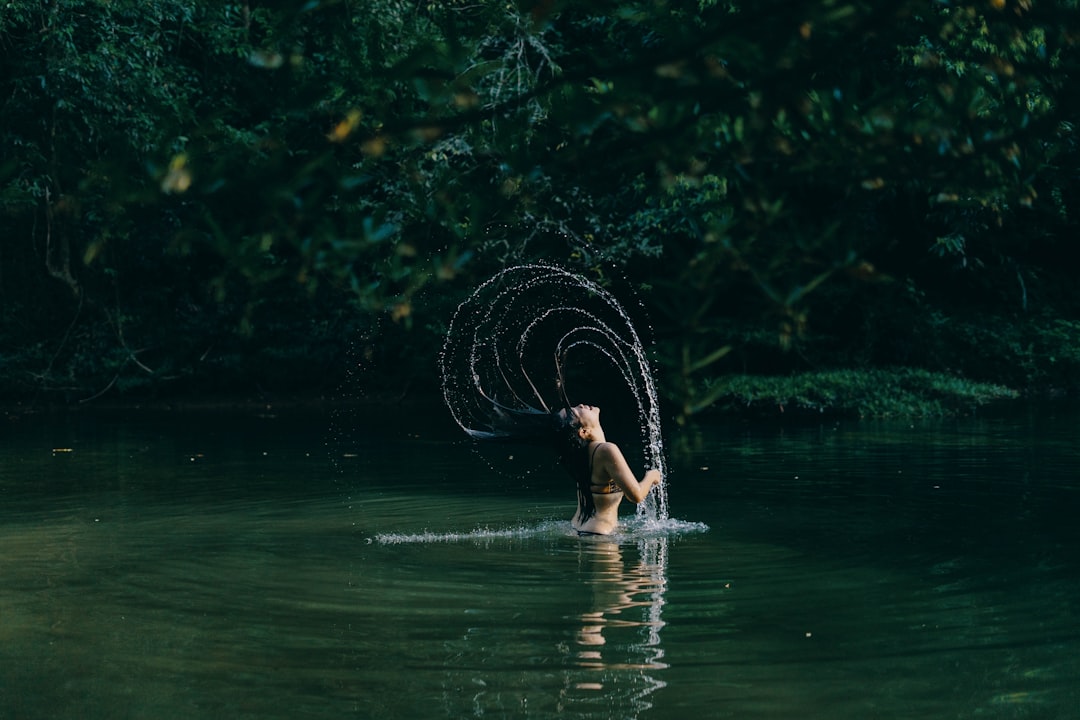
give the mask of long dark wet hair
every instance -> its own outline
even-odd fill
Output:
[[[473,434],[475,439],[490,441],[513,442],[550,447],[554,452],[559,465],[569,474],[577,489],[580,509],[580,520],[584,522],[595,515],[596,510],[591,491],[591,465],[588,451],[589,443],[579,435],[581,423],[565,398],[566,406],[554,411],[548,410],[512,408],[498,403],[491,403],[489,432]]]
[[[575,413],[568,406],[555,415],[559,420],[555,440],[559,462],[576,483],[580,513],[579,520],[584,523],[595,515],[596,509],[591,490],[591,464],[588,451],[589,443],[579,435],[581,424]]]

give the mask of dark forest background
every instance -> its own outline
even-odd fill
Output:
[[[501,267],[540,259],[564,265],[601,282],[629,306],[650,346],[665,404],[678,419],[721,408],[826,410],[870,414],[949,412],[1017,394],[1073,393],[1080,384],[1080,300],[1077,259],[1080,14],[1075,0],[914,1],[768,0],[509,2],[386,0],[227,3],[190,0],[13,0],[0,6],[0,392],[8,402],[83,403],[200,396],[226,398],[337,397],[343,390],[374,399],[438,396],[436,359],[455,306]]]

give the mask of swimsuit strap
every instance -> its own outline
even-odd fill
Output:
[[[590,480],[594,464],[595,455],[597,451],[602,445],[606,444],[605,442],[601,442],[596,445],[590,455],[589,470]]]

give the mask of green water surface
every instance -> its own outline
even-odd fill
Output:
[[[789,425],[718,423],[672,437],[692,449],[670,459],[669,500],[674,521],[658,529],[634,522],[611,540],[580,539],[568,532],[573,486],[536,451],[501,447],[478,454],[437,407],[424,412],[47,412],[2,421],[0,441],[0,719],[43,718],[550,718],[1070,718],[1080,713],[1080,540],[1077,446],[1080,414],[1063,407],[1026,408],[1008,417]]]

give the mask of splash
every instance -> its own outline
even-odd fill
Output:
[[[472,437],[491,438],[504,434],[496,419],[501,412],[544,419],[552,410],[590,400],[587,389],[568,387],[565,369],[572,355],[587,354],[604,362],[623,381],[636,406],[646,466],[658,469],[666,480],[637,507],[637,520],[663,523],[668,519],[667,478],[657,394],[647,356],[631,319],[615,297],[594,282],[562,268],[545,264],[526,264],[505,269],[478,287],[458,308],[452,320],[440,358],[444,398],[456,422]]]
[[[477,528],[473,530],[460,532],[433,532],[427,531],[419,533],[380,533],[368,539],[368,543],[377,543],[383,545],[414,544],[467,543],[487,544],[493,541],[518,540],[548,535],[556,532],[556,522],[547,522],[531,527],[526,526],[502,528]],[[565,523],[558,523],[558,529],[561,530]]]
[[[660,522],[636,519],[624,524],[613,534],[582,539],[568,527],[564,520],[547,520],[536,524],[497,528],[481,527],[466,531],[402,533],[392,532],[375,534],[367,539],[367,544],[392,545],[415,544],[454,544],[469,543],[485,545],[538,538],[551,539],[565,537],[588,543],[598,543],[635,544],[643,554],[654,558],[654,564],[666,566],[666,550],[668,541],[692,534],[707,532],[710,528],[704,523],[668,519]]]

